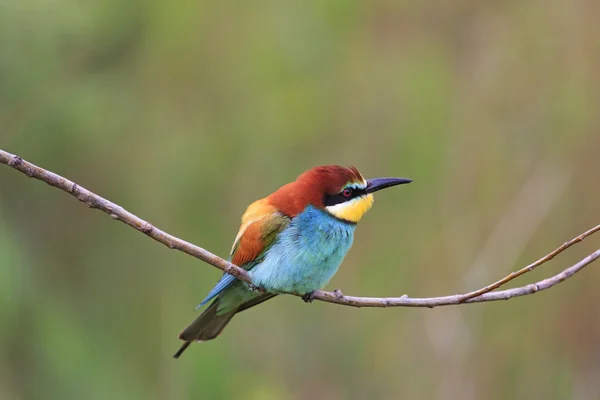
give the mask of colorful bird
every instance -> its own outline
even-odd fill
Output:
[[[185,342],[174,357],[178,358],[192,341],[202,342],[216,338],[234,315],[274,297],[279,293],[292,293],[301,295],[306,302],[312,301],[313,292],[324,287],[337,271],[344,257],[351,246],[356,225],[373,204],[373,193],[384,188],[412,182],[404,178],[380,178],[365,180],[355,167],[331,165],[312,168],[299,176],[295,181],[285,185],[270,195],[251,204],[243,215],[240,229],[233,244],[230,260],[233,264],[248,270],[255,288],[225,273],[197,308],[214,299],[210,306],[179,334],[179,338]],[[259,292],[256,287],[264,290]]]

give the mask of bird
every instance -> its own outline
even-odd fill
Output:
[[[337,271],[352,244],[356,225],[372,206],[374,201],[373,193],[392,186],[410,183],[412,179],[402,178],[378,178],[366,180],[355,166],[325,165],[312,168],[299,175],[296,180],[283,186],[268,196],[252,203],[242,216],[241,226],[232,246],[229,262],[247,270],[252,282],[252,286],[225,273],[196,309],[212,302],[194,321],[181,331],[178,338],[185,342],[173,356],[178,359],[192,342],[202,342],[214,339],[219,335],[235,314],[260,304],[280,294],[298,294],[307,302],[312,302],[315,291],[324,288]]]

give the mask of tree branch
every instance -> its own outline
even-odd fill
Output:
[[[539,259],[533,263],[517,271],[513,272],[505,277],[489,285],[477,290],[461,296],[460,303],[465,302],[470,299],[477,297],[496,289],[502,286],[508,282],[524,274],[553,259],[557,255],[575,244],[580,242],[587,237],[600,230],[600,225],[596,226],[567,242],[562,245],[550,253]]]
[[[491,291],[547,262],[560,253],[587,237],[600,230],[600,224],[561,246],[542,258],[494,283],[472,292],[447,296],[426,298],[411,298],[406,295],[399,297],[378,298],[346,296],[338,290],[332,292],[316,291],[313,298],[326,302],[355,307],[432,307],[502,300],[528,295],[550,288],[567,279],[600,257],[600,248],[574,265],[551,277],[529,285],[495,292]],[[17,156],[0,149],[0,162],[9,166],[29,176],[69,193],[90,208],[95,208],[130,226],[172,249],[176,249],[199,259],[247,283],[252,283],[247,271],[221,258],[202,248],[167,233],[157,228],[121,207],[65,178],[30,163]]]

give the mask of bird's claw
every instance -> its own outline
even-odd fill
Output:
[[[308,293],[307,293],[303,295],[302,296],[301,298],[307,303],[312,303],[312,302],[315,298],[315,292],[313,291]]]
[[[247,285],[250,291],[255,292],[262,292],[265,291],[261,288],[250,283],[247,283]]]

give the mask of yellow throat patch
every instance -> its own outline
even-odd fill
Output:
[[[331,214],[337,218],[354,223],[357,223],[362,217],[372,206],[374,202],[374,198],[372,194],[362,195],[349,201],[326,207],[326,210]]]

